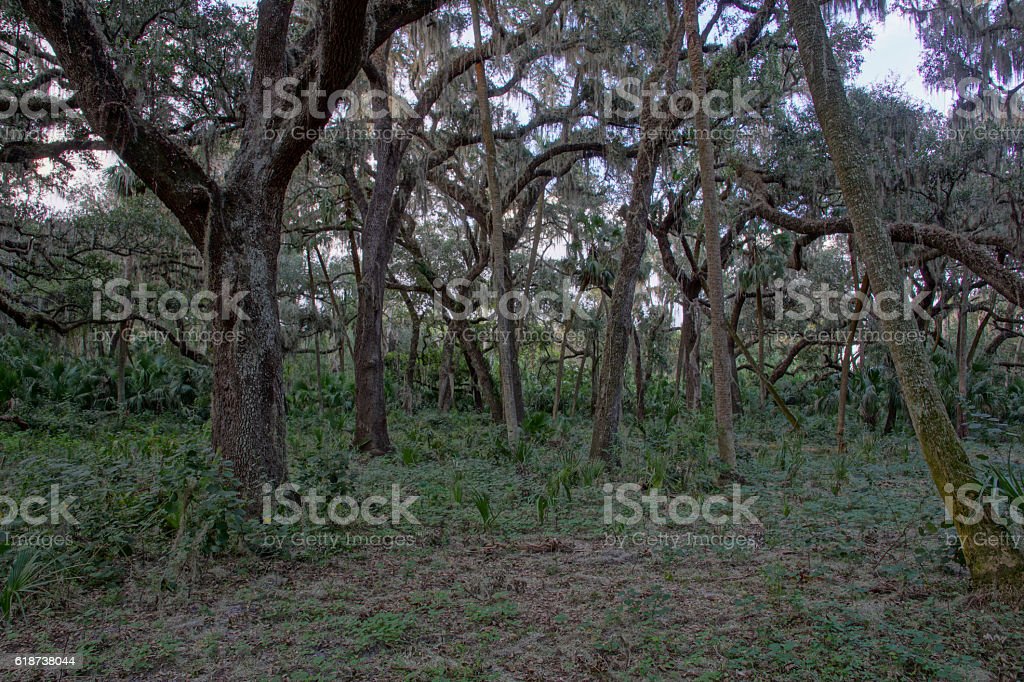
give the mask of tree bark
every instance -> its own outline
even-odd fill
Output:
[[[506,281],[503,206],[497,172],[496,146],[493,132],[484,61],[478,61],[475,65],[475,76],[481,133],[485,154],[485,162],[489,201],[491,274],[496,301],[500,302],[506,291]],[[495,311],[497,331],[495,340],[498,351],[502,412],[506,427],[508,444],[515,445],[519,439],[521,400],[517,400],[516,388],[517,369],[512,366],[516,363],[514,348],[514,326],[509,316],[502,313],[500,307]],[[480,51],[482,43],[479,6],[477,0],[470,0],[475,48]]]
[[[411,414],[415,407],[415,380],[420,340],[421,324],[421,317],[417,312],[414,304],[408,293],[403,292],[403,297],[410,316],[411,328],[411,333],[405,375],[405,382],[403,392],[403,407],[406,412]]]
[[[732,414],[732,372],[733,359],[730,349],[724,306],[724,289],[719,228],[718,192],[715,180],[713,143],[710,138],[710,123],[707,113],[701,105],[695,108],[694,122],[697,139],[705,233],[707,273],[707,290],[710,302],[716,430],[719,457],[728,468],[735,468],[736,458]],[[683,0],[687,39],[687,48],[694,93],[698,100],[703,101],[707,90],[703,59],[703,45],[698,24],[696,0]]]
[[[247,187],[235,185],[234,191],[225,192],[225,205],[211,222],[207,264],[209,288],[220,297],[213,328],[224,340],[213,344],[213,390],[211,410],[212,446],[234,464],[234,472],[250,500],[258,499],[263,484],[277,485],[287,478],[285,408],[282,355],[277,296],[277,267],[284,191],[259,185]],[[225,304],[225,300],[244,293],[237,314]]]
[[[976,583],[1019,583],[1024,567],[1024,558],[1008,543],[1003,530],[986,515],[974,526],[963,523],[972,511],[954,494],[975,480],[973,468],[949,418],[935,382],[933,369],[921,343],[911,340],[917,324],[901,315],[885,315],[881,322],[883,330],[888,332],[887,344],[911,418],[938,494],[947,501],[947,510],[952,517],[966,562]],[[853,224],[858,254],[866,267],[873,291],[903,295],[903,279],[890,236],[879,216],[876,194],[867,174],[868,166],[834,53],[816,0],[788,0],[790,15],[813,102]]]
[[[632,313],[635,290],[646,246],[646,237],[650,219],[650,202],[660,155],[664,148],[669,127],[653,114],[651,96],[647,94],[643,97],[640,118],[641,139],[631,180],[632,184],[625,222],[625,235],[619,269],[616,275],[608,310],[604,348],[600,358],[599,378],[593,383],[594,401],[593,428],[589,456],[594,459],[612,460],[612,448],[620,421],[626,354],[634,323]],[[681,38],[680,21],[675,21],[664,43],[659,63],[645,82],[645,92],[650,93],[653,87],[664,79],[672,81],[677,64]]]
[[[839,390],[836,435],[838,453],[842,454],[846,451],[845,432],[845,422],[848,399],[848,389],[852,358],[852,349],[862,307],[863,301],[869,292],[869,278],[865,275],[860,286],[861,295],[854,303],[854,314],[849,324],[848,331],[848,337],[843,351],[841,375]],[[855,282],[857,275],[854,261],[854,276]]]

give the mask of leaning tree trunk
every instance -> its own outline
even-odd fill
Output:
[[[448,323],[450,332],[455,335],[473,372],[482,398],[489,410],[492,420],[497,423],[503,422],[502,400],[491,376],[489,365],[476,339],[468,322],[460,317],[453,317]]]
[[[718,190],[715,181],[713,144],[710,138],[710,123],[707,113],[702,106],[696,106],[694,120],[697,142],[705,232],[707,272],[707,289],[710,305],[713,358],[714,400],[716,427],[719,457],[730,468],[735,467],[736,459],[732,414],[732,370],[733,362],[724,307],[724,289],[719,228]],[[703,62],[702,41],[698,27],[696,0],[683,0],[687,40],[687,48],[694,93],[698,101],[704,101],[707,88]]]
[[[218,337],[212,345],[213,367],[213,389],[211,411],[212,446],[233,464],[234,471],[248,500],[258,500],[263,484],[278,485],[287,477],[285,407],[282,354],[277,296],[278,255],[282,222],[283,190],[235,186],[225,193],[225,204],[211,217],[207,249],[207,286],[219,297],[214,323]],[[240,298],[236,311],[229,302]]]
[[[960,540],[962,551],[975,583],[1019,583],[1024,569],[1024,558],[1010,545],[1001,528],[987,515],[971,526],[963,522],[972,512],[955,494],[965,485],[975,482],[975,473],[947,413],[935,381],[933,369],[922,344],[911,340],[918,327],[903,315],[884,315],[881,323],[909,413],[939,495],[944,498]],[[867,173],[868,161],[863,152],[852,110],[847,100],[839,69],[816,0],[788,0],[790,15],[813,102],[853,225],[859,256],[865,264],[873,291],[903,294],[903,279],[890,236],[879,214],[876,195]]]

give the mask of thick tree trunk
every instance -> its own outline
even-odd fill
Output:
[[[715,181],[713,142],[710,137],[710,123],[707,113],[701,105],[695,109],[694,123],[697,139],[705,233],[707,276],[707,290],[710,303],[716,428],[719,457],[730,468],[735,467],[736,459],[732,414],[732,389],[734,361],[731,351],[724,306],[724,289],[719,228],[718,191]],[[696,0],[684,0],[684,13],[686,26],[687,48],[694,93],[699,101],[704,101],[707,90],[703,59],[702,41],[698,27]]]
[[[596,397],[590,457],[609,460],[620,420],[626,355],[634,324],[632,313],[635,290],[645,249],[650,202],[659,156],[663,147],[662,138],[653,134],[642,134],[632,181],[632,187],[626,220],[625,237],[619,269],[616,276],[608,311],[605,342],[600,364],[599,376],[593,384],[593,390]],[[641,130],[653,132],[655,127],[650,100],[646,97],[641,115]]]
[[[938,494],[947,500],[947,510],[952,516],[966,562],[976,583],[1019,583],[1024,569],[1024,559],[1008,542],[1003,530],[986,515],[977,524],[967,525],[963,520],[971,516],[971,509],[956,496],[962,486],[974,482],[974,471],[946,411],[935,381],[933,369],[921,343],[911,339],[918,326],[904,315],[885,315],[881,322],[889,338],[887,343],[910,415]],[[816,0],[788,0],[790,15],[815,108],[853,224],[858,253],[866,267],[873,291],[903,295],[903,279],[890,236],[878,213],[877,198],[866,171],[868,165],[831,45]]]
[[[209,289],[219,296],[213,329],[221,336],[212,346],[213,370],[213,390],[211,412],[212,446],[230,461],[248,499],[258,500],[263,483],[278,484],[287,478],[285,406],[282,357],[277,296],[277,262],[282,221],[283,190],[237,186],[225,194],[225,203],[210,221],[207,251],[207,276]],[[228,302],[239,296],[237,312]]]
[[[356,416],[354,442],[360,449],[380,454],[390,451],[391,447],[387,425],[387,409],[384,386],[383,311],[385,292],[384,283],[393,239],[385,245],[368,235],[374,230],[368,223],[363,241],[363,275],[358,287],[359,292],[354,343],[355,364]],[[368,255],[379,249],[386,249],[389,254]]]
[[[361,277],[358,283],[358,297],[354,349],[355,388],[356,392],[355,406],[356,416],[354,439],[355,445],[363,450],[379,454],[392,450],[388,432],[383,341],[383,309],[385,301],[385,280],[399,226],[399,216],[392,214],[392,204],[403,150],[400,146],[381,141],[377,155],[378,165],[374,190],[365,214],[362,241]]]

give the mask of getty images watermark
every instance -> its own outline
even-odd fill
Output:
[[[686,494],[669,497],[655,487],[646,491],[637,483],[612,484],[608,483],[603,486],[604,497],[603,520],[606,525],[622,528],[632,527],[645,522],[664,528],[668,526],[682,527],[691,526],[701,520],[718,528],[729,524],[742,527],[758,527],[762,525],[752,508],[759,496],[743,498],[740,484],[733,484],[731,497],[719,494],[706,496],[702,500]],[[757,548],[757,538],[751,533],[690,533],[660,532],[654,533],[637,532],[631,533],[605,533],[604,544],[611,547],[662,545],[675,548],[686,546],[733,548],[740,547]]]
[[[289,483],[275,486],[268,483],[262,487],[262,522],[267,525],[291,526],[304,522],[320,527],[331,526],[338,528],[346,528],[359,521],[370,526],[379,527],[387,524],[396,527],[402,524],[422,525],[410,509],[421,497],[417,496],[403,496],[400,485],[392,483],[390,496],[372,495],[360,501],[348,495],[328,496],[320,493],[316,487],[303,491],[297,484]],[[296,548],[334,549],[339,546],[354,547],[378,547],[387,549],[416,545],[416,536],[408,534],[339,534],[328,532],[296,532],[286,536],[268,535],[264,538],[264,546],[280,549],[287,545]]]

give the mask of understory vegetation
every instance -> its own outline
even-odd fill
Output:
[[[520,448],[511,451],[487,415],[431,410],[392,414],[396,450],[387,456],[370,456],[351,448],[351,384],[321,414],[309,363],[296,363],[288,372],[296,388],[289,392],[290,481],[330,495],[389,495],[393,484],[420,498],[411,508],[420,524],[267,524],[245,513],[228,463],[211,453],[201,404],[140,401],[126,412],[104,410],[102,393],[83,405],[60,364],[18,368],[17,391],[35,391],[32,430],[4,427],[0,439],[4,491],[16,498],[60,485],[62,495],[75,495],[75,525],[47,526],[31,547],[4,549],[3,650],[67,650],[69,643],[108,679],[207,674],[220,679],[540,679],[735,679],[744,675],[806,679],[1011,679],[1024,649],[1018,597],[971,592],[955,541],[929,491],[926,471],[903,425],[887,434],[858,422],[846,453],[838,455],[816,396],[799,406],[806,435],[789,432],[783,419],[769,412],[746,414],[738,423],[738,479],[760,522],[715,527],[703,520],[687,526],[606,524],[603,485],[628,482],[669,495],[730,495],[712,443],[713,415],[671,409],[643,423],[625,423],[620,467],[610,469],[583,458],[589,436],[587,419],[531,413]],[[1019,436],[994,419],[990,438],[969,443],[978,469],[1022,472]],[[84,363],[75,376],[103,375],[101,363]],[[25,537],[26,527],[6,526],[7,538]],[[530,403],[544,409],[544,395],[530,395]]]

